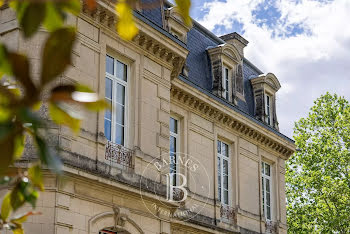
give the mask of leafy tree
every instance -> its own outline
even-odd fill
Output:
[[[350,233],[350,118],[350,105],[348,101],[342,97],[327,93],[316,100],[307,118],[302,118],[295,124],[294,133],[294,137],[298,151],[290,159],[287,163],[286,184],[287,182],[287,197],[288,203],[287,210],[287,214],[289,229],[289,233]]]
[[[38,213],[31,212],[15,217],[11,214],[27,203],[31,204],[34,208],[40,192],[44,190],[43,182],[42,167],[48,168],[54,173],[60,173],[61,162],[56,150],[52,149],[46,140],[48,133],[48,125],[50,121],[70,127],[74,133],[78,133],[80,129],[80,124],[82,117],[71,111],[71,106],[80,106],[91,111],[98,111],[108,107],[104,100],[98,100],[98,96],[89,88],[80,84],[57,85],[56,79],[60,76],[71,63],[71,55],[76,35],[76,28],[64,25],[66,14],[79,15],[81,8],[80,0],[59,0],[55,1],[45,0],[14,0],[4,1],[0,0],[0,7],[4,4],[8,4],[16,13],[23,37],[27,39],[33,37],[41,25],[47,30],[49,35],[43,46],[43,53],[41,59],[41,72],[38,78],[31,75],[31,65],[27,56],[7,48],[5,44],[0,42],[0,147],[1,151],[0,160],[0,190],[5,189],[10,191],[3,197],[0,212],[0,230],[9,229],[18,234],[23,233],[22,223],[26,221],[27,217]],[[116,29],[122,39],[131,40],[139,32],[133,17],[133,9],[140,0],[119,0],[114,4],[118,18]],[[31,138],[37,148],[38,158],[29,169],[20,169],[15,167],[15,162],[21,158],[25,147],[26,138]],[[176,0],[177,7],[188,26],[191,22],[189,15],[190,0]],[[47,105],[49,110],[49,119],[40,115],[39,110],[43,105]],[[89,10],[94,10],[97,4],[94,0],[85,0]]]

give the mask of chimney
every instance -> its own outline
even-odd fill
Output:
[[[249,42],[240,35],[238,33],[234,32],[233,33],[227,34],[220,37],[223,40],[227,43],[233,45],[239,52],[242,57],[244,57],[244,50],[243,52],[244,47],[246,47]]]

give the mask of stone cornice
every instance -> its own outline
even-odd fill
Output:
[[[191,109],[201,113],[210,119],[225,126],[242,135],[254,142],[272,151],[280,157],[287,160],[295,151],[295,145],[292,143],[263,127],[253,121],[230,108],[224,105],[195,88],[178,79],[172,80],[171,94],[171,98],[182,104],[187,106]]]
[[[171,78],[177,77],[181,72],[183,65],[188,54],[187,48],[171,39],[171,35],[167,37],[166,32],[161,32],[163,29],[162,28],[156,29],[140,19],[141,17],[134,17],[137,25],[139,29],[139,33],[130,43],[143,50],[148,54],[150,54],[166,63],[170,65],[172,69]],[[117,16],[114,9],[114,5],[110,2],[106,1],[98,1],[96,10],[91,12],[87,8],[87,7],[84,1],[83,5],[82,14],[90,18],[99,25],[117,36],[115,25],[117,21]]]

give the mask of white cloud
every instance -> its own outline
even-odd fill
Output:
[[[204,4],[203,8],[205,13],[198,21],[210,30],[214,30],[216,26],[224,26],[226,34],[235,30],[232,26],[232,22],[237,21],[243,25],[244,37],[250,42],[245,51],[245,56],[265,72],[273,72],[280,80],[282,87],[278,94],[278,101],[277,106],[281,132],[292,136],[293,123],[301,117],[306,116],[315,99],[327,91],[334,92],[344,96],[350,101],[350,29],[348,25],[350,8],[350,0],[321,1],[311,0],[278,0],[273,2],[274,7],[282,14],[276,24],[271,27],[259,24],[252,12],[265,0],[228,0],[224,2],[215,1]],[[298,25],[303,28],[304,32],[288,37],[288,32],[293,25]]]

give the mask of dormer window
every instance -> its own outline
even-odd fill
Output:
[[[262,74],[257,77],[251,78],[250,80],[253,87],[254,92],[255,108],[255,117],[270,126],[278,130],[278,124],[276,112],[276,106],[275,99],[276,93],[281,87],[279,82],[275,75],[271,73],[266,74]]]
[[[242,58],[237,49],[233,45],[229,44],[225,44],[214,47],[209,47],[207,50],[210,58],[212,69],[213,85],[212,90],[214,94],[236,105],[236,98],[238,97],[237,90],[241,91],[239,98],[244,99],[243,93],[243,82],[237,82],[237,67],[242,64]],[[242,87],[237,87],[241,85]]]
[[[170,7],[172,8],[165,9],[165,27],[167,31],[180,40],[185,43],[187,42],[187,34],[190,29],[191,28],[185,25],[181,16],[176,10],[174,7]]]

